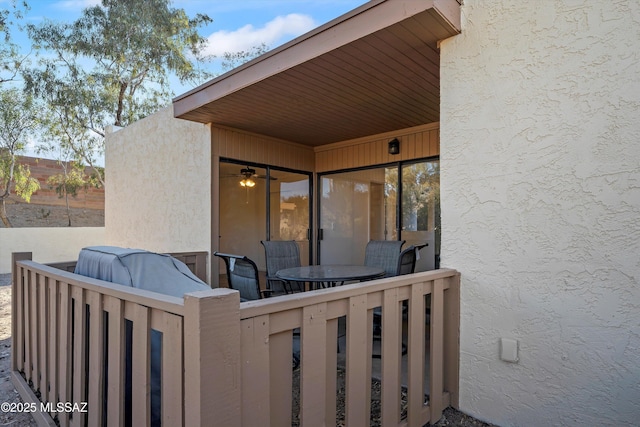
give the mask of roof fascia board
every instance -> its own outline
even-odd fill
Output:
[[[178,117],[208,103],[305,62],[380,30],[432,8],[435,2],[440,3],[438,13],[449,9],[442,6],[456,0],[434,0],[430,1],[400,0],[379,0],[369,2],[338,18],[312,31],[225,74],[178,97],[173,100],[174,116]]]
[[[460,4],[458,0],[433,0],[433,8],[447,23],[459,33],[461,32],[461,23]]]

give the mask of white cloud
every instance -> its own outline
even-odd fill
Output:
[[[236,30],[232,31],[221,30],[211,34],[208,38],[208,46],[205,53],[209,55],[220,56],[226,52],[230,52],[249,51],[253,46],[258,46],[264,43],[270,48],[277,47],[285,37],[292,38],[303,34],[316,27],[315,21],[309,15],[295,14],[289,14],[285,16],[279,16],[268,22],[263,27],[257,28],[250,24],[244,26]]]

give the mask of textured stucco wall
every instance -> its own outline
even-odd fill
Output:
[[[33,260],[40,263],[51,263],[77,260],[80,250],[85,246],[103,245],[105,241],[105,227],[60,227],[38,228],[24,227],[26,228],[12,228],[0,229],[0,274],[11,273],[11,253],[16,252],[32,252]]]
[[[209,126],[173,118],[172,108],[168,107],[123,129],[116,130],[107,136],[105,160],[106,172],[105,212],[106,244],[128,247],[136,247],[159,252],[210,251],[211,209],[211,139]]]
[[[442,265],[461,270],[461,410],[501,425],[535,426],[546,425],[638,425],[640,414],[640,1],[563,0],[517,1],[506,0],[465,0],[462,9],[463,32],[441,43],[441,145]],[[506,363],[499,359],[499,339],[503,337],[519,340],[519,363]]]

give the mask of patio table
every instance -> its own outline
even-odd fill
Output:
[[[386,274],[382,268],[357,265],[313,265],[311,266],[306,266],[283,269],[276,272],[277,277],[284,280],[298,282],[310,282],[313,287],[332,287],[339,283],[341,284],[347,281],[352,281],[356,280],[360,281],[373,279],[382,277]]]

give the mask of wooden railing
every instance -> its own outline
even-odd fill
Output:
[[[382,424],[386,426],[420,426],[438,420],[446,405],[457,407],[458,395],[459,320],[459,274],[454,270],[445,269],[240,304],[238,293],[225,288],[186,294],[184,300],[95,280],[25,260],[29,255],[13,254],[13,335],[12,380],[25,401],[39,405],[34,415],[44,425],[56,417],[61,425],[121,425],[130,417],[132,425],[149,425],[152,415],[159,414],[163,425],[275,426],[291,425],[297,415],[302,426],[336,425],[336,371],[345,372],[345,418],[347,425],[368,425],[371,406],[373,315],[381,311],[382,337],[380,367]],[[162,333],[159,375],[153,364],[153,333]],[[301,351],[299,383],[293,380],[292,353],[298,339]],[[300,395],[299,413],[292,413],[292,395],[297,388]],[[406,418],[401,418],[400,391],[407,391]],[[425,404],[425,375],[428,379],[428,404]],[[403,363],[407,372],[406,385],[402,380]],[[161,410],[154,412],[154,395]],[[342,367],[338,352],[342,352],[345,362]],[[154,383],[158,384],[159,392],[151,390]],[[407,354],[403,357],[403,335]]]

